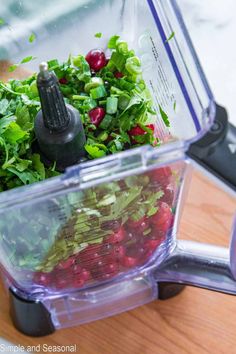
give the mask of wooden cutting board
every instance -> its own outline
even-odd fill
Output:
[[[77,345],[77,353],[86,354],[176,354],[188,353],[199,354],[213,353],[236,354],[236,297],[188,287],[179,296],[167,301],[156,301],[136,309],[116,316],[81,326],[58,331],[54,334],[43,338],[32,338],[24,336],[14,329],[10,320],[7,295],[0,284],[0,336],[16,344],[27,346],[42,344],[53,345]],[[181,223],[180,232],[181,238],[225,246],[229,244],[231,226],[236,208],[236,199],[216,187],[199,172],[195,172],[192,180]],[[6,67],[0,63],[0,68],[4,73]]]

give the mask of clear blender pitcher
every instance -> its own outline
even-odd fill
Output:
[[[16,13],[11,22],[12,31],[5,25],[0,31],[0,59],[18,63],[24,56],[31,55],[38,58],[25,66],[30,71],[36,71],[39,63],[54,57],[64,60],[69,54],[86,53],[99,44],[94,35],[98,31],[103,34],[98,47],[106,48],[107,41],[114,34],[120,35],[135,51],[142,62],[144,78],[151,93],[156,110],[156,128],[163,143],[161,147],[144,146],[93,161],[85,162],[67,169],[64,174],[33,185],[18,188],[0,194],[0,264],[6,287],[10,293],[12,319],[17,328],[28,335],[39,336],[51,333],[56,329],[89,322],[127,310],[161,297],[167,298],[178,292],[183,284],[194,285],[228,293],[236,294],[235,267],[233,254],[236,232],[232,238],[230,261],[226,249],[184,241],[177,241],[179,223],[191,174],[191,160],[186,153],[190,144],[199,139],[210,129],[215,117],[215,106],[213,97],[190,42],[175,1],[167,0],[89,0],[51,1],[49,5],[40,0],[34,6],[29,0],[11,1],[11,12]],[[170,117],[170,129],[165,126],[160,116],[159,104]],[[27,39],[32,32],[36,33],[37,39],[33,45],[27,45]],[[173,32],[175,37],[168,40]],[[6,19],[9,14],[6,6]]]

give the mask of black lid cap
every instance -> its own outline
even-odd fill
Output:
[[[44,62],[40,64],[40,71],[37,78],[37,85],[42,108],[43,118],[44,123],[45,127],[51,131],[60,132],[67,128],[69,124],[70,120],[69,113],[65,104],[63,96],[60,90],[58,80],[54,73],[48,70],[48,63]]]

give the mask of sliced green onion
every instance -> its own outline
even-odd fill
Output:
[[[117,44],[117,49],[119,53],[123,54],[127,54],[129,50],[128,49],[128,44],[124,41],[119,41]]]
[[[113,119],[114,118],[110,115],[106,114],[99,126],[99,128],[104,129],[104,130],[108,129],[111,124],[111,123]]]
[[[122,54],[117,52],[113,52],[111,57],[110,62],[114,64],[118,71],[122,72],[125,66],[126,60],[125,56]]]
[[[105,97],[107,93],[106,94],[106,90],[104,86],[102,86],[104,85],[100,86],[96,88],[90,90],[90,92],[91,98],[96,99],[97,99]]]
[[[108,114],[115,114],[117,112],[118,104],[118,98],[114,97],[108,97],[107,99],[106,110]]]
[[[116,87],[112,86],[111,88],[111,92],[112,94],[116,94],[120,95],[123,94],[123,91]]]
[[[74,100],[84,101],[85,100],[89,98],[88,96],[82,95],[73,95],[72,98]]]
[[[86,112],[87,112],[91,110],[96,107],[97,107],[97,102],[93,99],[89,97],[90,98],[88,98],[84,101],[82,106],[79,107],[84,110]]]
[[[98,140],[103,142],[107,140],[108,136],[108,133],[104,131],[105,132],[100,133],[97,138]]]
[[[93,89],[100,86],[104,85],[103,79],[98,77],[94,77],[85,85],[84,89],[86,93],[89,93],[91,89]]]
[[[141,74],[142,72],[141,63],[138,57],[134,56],[135,57],[128,58],[126,61],[125,67],[127,71],[131,74]]]
[[[120,96],[119,99],[118,104],[118,108],[123,111],[124,110],[126,109],[129,104],[131,98],[130,97],[128,94],[124,94]]]
[[[119,80],[119,85],[121,89],[125,90],[130,92],[131,91],[135,88],[135,84],[133,83],[131,83],[126,80],[122,78],[122,79]]]

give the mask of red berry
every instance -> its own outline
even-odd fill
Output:
[[[153,240],[155,239],[148,239],[150,240],[146,240],[145,243],[145,247],[150,251],[154,252],[157,248],[162,242],[162,240],[161,239],[157,240],[159,239]]]
[[[103,274],[107,279],[108,275],[109,277],[114,276],[118,273],[119,269],[119,267],[117,263],[115,262],[111,262],[109,263],[105,265],[104,265],[103,270]]]
[[[124,246],[120,245],[115,245],[112,252],[111,251],[111,256],[115,258],[116,260],[120,260],[124,258],[125,254],[125,250],[126,251]]]
[[[172,183],[170,184],[169,184],[165,187],[163,191],[164,191],[164,195],[163,196],[160,200],[172,206],[174,201],[175,195],[175,187],[173,183]]]
[[[138,259],[133,257],[131,257],[126,255],[122,260],[122,265],[127,268],[130,268],[135,267],[138,263]]]
[[[157,183],[161,185],[162,187],[166,187],[170,182],[170,181],[172,174],[172,170],[168,167],[163,167],[149,172],[148,175],[150,178],[151,182]]]
[[[114,77],[118,79],[120,79],[124,77],[124,74],[122,72],[118,72],[118,71],[114,73]]]
[[[75,258],[71,257],[70,256],[67,260],[63,261],[60,262],[56,267],[56,269],[61,270],[67,269],[71,267],[75,262]]]
[[[80,265],[76,264],[75,264],[72,269],[72,271],[74,274],[78,274],[81,273],[82,269],[82,267]]]
[[[154,124],[150,124],[146,126],[153,131],[155,130],[155,125]]]
[[[123,227],[120,227],[120,229],[112,234],[113,235],[107,236],[109,237],[105,240],[109,243],[112,244],[120,243],[124,240],[125,236],[125,231]]]
[[[80,278],[84,280],[84,282],[88,281],[91,277],[90,271],[85,269],[82,269],[81,273],[80,274]]]
[[[59,78],[59,83],[63,85],[64,85],[68,84],[68,80],[64,77],[60,79]]]
[[[137,126],[128,131],[128,134],[131,136],[145,135],[146,134],[146,130],[145,132],[141,127]]]
[[[95,108],[89,111],[90,122],[97,127],[99,126],[99,125],[102,121],[106,114],[105,109],[101,107],[96,107],[98,108]]]
[[[87,268],[87,267],[89,268],[93,266],[95,264],[99,262],[102,258],[101,253],[100,255],[101,249],[101,245],[89,245],[89,246],[78,254],[77,258],[80,264],[81,264]]]
[[[161,202],[159,206],[159,208],[156,214],[153,215],[150,219],[151,223],[156,226],[159,226],[167,222],[170,222],[172,219],[172,213],[170,208],[168,204],[164,202]]]
[[[47,273],[39,272],[34,275],[34,279],[35,283],[37,283],[39,285],[43,286],[47,286],[49,285],[51,281],[51,277],[50,273]]]
[[[105,54],[102,50],[98,49],[92,49],[86,56],[86,60],[90,66],[90,68],[96,72],[97,72],[107,65],[107,61],[105,55]]]
[[[65,276],[59,275],[55,278],[55,287],[58,289],[64,289],[71,286],[71,279]]]
[[[140,235],[137,231],[137,229],[133,229],[132,231],[128,231],[126,234],[126,237],[125,238],[127,242],[132,241],[132,244],[138,242]]]
[[[84,287],[82,286],[85,284],[85,280],[79,276],[78,276],[74,278],[73,283],[73,287],[78,288]]]
[[[134,220],[130,219],[128,220],[126,226],[127,224],[127,226],[130,230],[139,228],[143,222],[146,222],[146,218],[145,216],[143,217],[142,218],[138,220]]]

